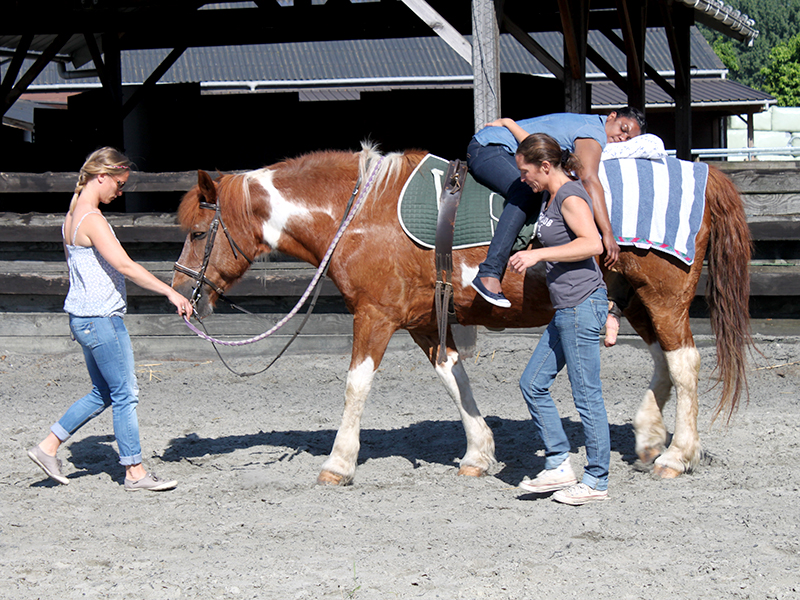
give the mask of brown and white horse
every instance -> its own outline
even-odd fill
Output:
[[[179,263],[196,270],[203,261],[207,233],[215,211],[201,209],[200,202],[217,204],[237,251],[219,235],[207,262],[205,277],[225,292],[250,266],[245,257],[254,257],[275,249],[318,266],[337,231],[359,175],[365,180],[371,172],[376,180],[331,258],[329,274],[354,316],[352,356],[346,384],[344,414],[331,453],[321,468],[318,483],[343,484],[353,481],[360,444],[360,421],[372,382],[393,333],[404,328],[427,355],[457,406],[466,432],[467,450],[460,463],[460,475],[483,475],[495,460],[493,435],[476,406],[465,370],[448,328],[446,362],[437,365],[438,335],[434,304],[434,251],[417,246],[401,229],[397,215],[397,198],[405,181],[425,154],[419,151],[382,155],[366,145],[361,152],[315,152],[244,174],[224,175],[215,180],[200,170],[197,185],[186,194],[179,208],[179,220],[188,233]],[[708,259],[708,304],[717,347],[717,374],[722,386],[717,412],[730,417],[746,387],[744,348],[751,342],[748,316],[750,237],[741,199],[733,184],[718,169],[710,168],[703,223],[696,240],[696,258],[691,268],[659,252],[623,247],[616,269],[628,282],[633,295],[624,315],[649,347],[656,368],[635,418],[636,453],[662,477],[673,477],[693,469],[702,455],[697,428],[699,356],[689,325],[689,310],[701,273],[704,256]],[[532,268],[524,276],[507,271],[502,286],[513,307],[504,309],[487,304],[469,285],[487,251],[478,247],[453,252],[454,307],[460,324],[494,327],[534,327],[548,324],[553,314],[542,269]],[[668,449],[662,410],[675,386],[677,398],[675,431]],[[219,295],[209,286],[196,306],[202,317],[210,313]],[[195,281],[177,271],[172,286],[189,297]]]

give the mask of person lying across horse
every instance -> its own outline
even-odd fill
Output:
[[[581,166],[577,176],[593,200],[594,218],[602,237],[605,252],[604,265],[610,269],[616,263],[619,255],[619,247],[615,241],[606,207],[603,189],[599,179],[598,170],[603,149],[607,144],[626,141],[645,132],[646,122],[643,114],[637,108],[625,107],[606,116],[565,113],[558,113],[517,121],[507,118],[501,118],[489,123],[474,135],[468,146],[467,155],[468,167],[476,180],[504,197],[507,202],[496,227],[486,258],[480,265],[472,286],[486,301],[501,307],[510,307],[510,302],[502,293],[501,280],[507,265],[513,244],[524,224],[540,212],[542,194],[533,192],[521,179],[514,156],[520,142],[533,133],[545,133],[556,139],[562,149],[575,154]],[[619,312],[615,307],[610,309],[610,316],[606,328],[606,347],[615,344],[619,325]]]

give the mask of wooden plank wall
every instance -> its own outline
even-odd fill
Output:
[[[51,352],[76,351],[76,345],[68,339],[67,317],[60,309],[69,284],[60,241],[61,216],[36,213],[0,213],[0,351]],[[751,268],[752,295],[760,297],[800,298],[800,164],[792,162],[766,163],[713,163],[728,175],[741,191],[756,249]],[[268,329],[290,310],[315,273],[313,267],[276,253],[257,262],[234,290],[236,301],[264,317],[251,317],[224,310],[208,322],[213,334],[235,340],[249,337]],[[215,355],[209,344],[194,337],[164,299],[128,282],[130,312],[126,319],[138,356],[162,358],[210,358]],[[172,262],[177,259],[184,238],[173,214],[117,214],[107,215],[121,241],[132,256],[167,283],[171,278]],[[292,352],[350,352],[352,318],[347,312],[334,285],[325,280],[318,308],[292,347]],[[48,192],[70,194],[77,176],[73,173],[0,173],[0,199],[4,193]],[[131,182],[136,191],[157,193],[189,189],[196,181],[196,171],[177,173],[133,173]],[[295,331],[301,317],[296,317],[276,335],[256,345],[235,349],[223,348],[225,355],[247,359],[276,352]],[[405,350],[415,346],[408,335],[399,331],[392,343],[392,348]],[[476,339],[468,327],[459,332],[463,346],[473,347]],[[694,330],[709,331],[701,321]],[[702,280],[697,292],[701,297],[705,286]]]

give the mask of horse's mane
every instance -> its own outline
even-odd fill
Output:
[[[283,177],[293,178],[295,174],[306,175],[308,171],[337,170],[349,170],[353,168],[353,159],[357,158],[362,191],[370,178],[372,183],[365,200],[379,196],[394,184],[404,182],[426,153],[421,150],[408,150],[404,152],[393,152],[383,155],[375,143],[364,141],[360,152],[334,151],[318,151],[287,159],[255,171],[236,174],[220,175],[216,180],[218,199],[223,197],[227,200],[219,205],[224,219],[231,227],[246,226],[253,222],[253,209],[250,186],[256,175],[268,170],[279,172]],[[200,217],[200,190],[196,185],[184,197],[178,209],[178,218],[184,230]],[[378,170],[373,174],[372,169],[382,159]],[[231,202],[230,198],[238,198],[239,202]]]

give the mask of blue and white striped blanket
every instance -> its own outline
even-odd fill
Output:
[[[604,190],[611,224],[618,244],[659,250],[675,256],[690,266],[693,262],[695,254],[695,238],[703,219],[708,168],[704,163],[684,161],[669,157],[654,160],[648,159],[626,158],[601,160],[599,174]]]

